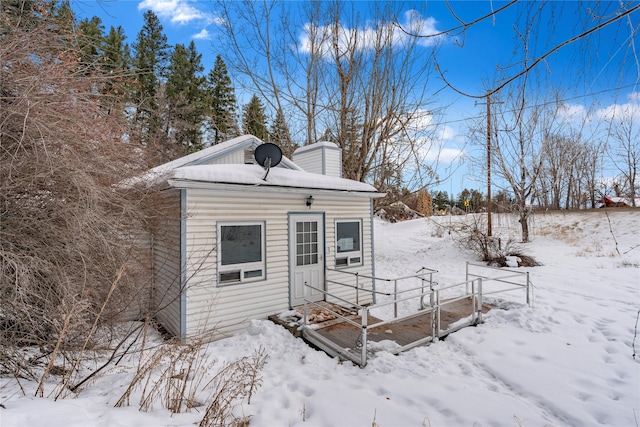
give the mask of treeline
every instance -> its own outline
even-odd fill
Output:
[[[203,64],[201,54],[196,50],[195,43],[170,45],[157,16],[150,10],[144,13],[144,24],[130,44],[121,26],[106,30],[99,17],[77,20],[68,2],[47,2],[14,0],[4,3],[4,10],[9,12],[7,18],[24,27],[24,17],[34,21],[45,19],[51,23],[51,31],[59,34],[64,31],[67,35],[64,39],[67,45],[59,47],[75,57],[77,73],[94,79],[95,101],[110,115],[124,115],[127,121],[126,137],[128,141],[144,147],[153,163],[162,163],[242,134],[252,134],[264,140],[277,140],[287,155],[291,155],[292,143],[282,111],[269,121],[263,103],[257,95],[253,95],[247,104],[239,107],[232,81],[222,57],[217,55],[214,64]],[[211,70],[205,74],[205,67]]]

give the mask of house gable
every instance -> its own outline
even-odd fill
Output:
[[[223,164],[244,164],[248,162],[253,163],[253,150],[264,142],[252,135],[243,135],[199,151],[153,168],[151,173],[165,173],[180,168],[190,166],[214,165]],[[303,170],[287,158],[283,157],[279,167],[292,170]]]

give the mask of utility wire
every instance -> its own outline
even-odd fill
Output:
[[[616,88],[606,89],[588,94],[578,95],[558,100],[550,101],[537,104],[528,105],[523,108],[527,109],[541,107],[565,102],[597,95],[605,93],[612,92],[637,86],[637,83],[621,86]],[[449,120],[442,122],[438,122],[438,124],[450,124],[464,122],[469,120],[486,118],[485,114],[474,116],[460,119]],[[512,110],[510,111],[505,111],[505,113],[512,113],[518,110]]]
[[[436,61],[436,68],[446,85],[459,94],[470,98],[481,99],[498,92],[512,82],[528,73],[542,61],[565,46],[585,37],[607,26],[612,23],[629,15],[636,11],[640,10],[640,5],[638,5],[594,27],[559,44],[534,60],[530,65],[526,67],[521,71],[512,76],[496,87],[487,91],[487,93],[480,95],[474,95],[466,93],[456,88],[448,82],[442,71]]]

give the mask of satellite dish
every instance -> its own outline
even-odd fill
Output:
[[[254,157],[257,163],[261,165],[266,171],[266,173],[263,179],[265,181],[271,167],[275,167],[281,162],[282,158],[282,152],[280,148],[276,145],[272,143],[265,143],[256,147],[254,153]]]

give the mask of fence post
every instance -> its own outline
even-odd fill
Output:
[[[526,272],[526,302],[529,307],[530,305],[530,287],[529,272]]]

